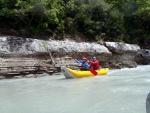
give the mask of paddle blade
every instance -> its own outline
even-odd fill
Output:
[[[89,69],[91,73],[95,75],[95,77],[98,73],[93,69]]]

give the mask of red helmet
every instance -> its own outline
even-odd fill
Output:
[[[85,57],[83,57],[83,60],[87,61],[87,58]]]

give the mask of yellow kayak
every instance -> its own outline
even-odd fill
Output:
[[[61,69],[63,73],[66,78],[79,78],[83,77],[96,76],[94,74],[89,71],[74,70],[73,70],[69,68],[64,67],[66,66],[62,66]],[[96,70],[96,71],[98,74],[98,76],[106,75],[108,73],[109,69],[110,68],[102,68],[104,69]]]

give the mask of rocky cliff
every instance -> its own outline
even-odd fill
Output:
[[[102,45],[97,43],[82,42],[78,43],[74,41],[70,41],[48,40],[47,41],[28,38],[15,37],[9,36],[1,36],[0,39],[0,58],[1,62],[0,67],[0,76],[5,75],[5,77],[10,77],[13,75],[20,75],[25,76],[32,73],[36,74],[39,73],[47,73],[52,74],[52,73],[60,71],[60,66],[65,65],[75,69],[79,68],[77,63],[76,65],[75,59],[80,59],[84,56],[85,56],[90,60],[94,54],[97,58],[101,63],[101,66],[104,67],[115,68],[132,67],[136,67],[138,63],[142,63],[139,59],[144,57],[138,54],[142,54],[140,47],[138,45],[134,45],[115,42],[106,42]],[[137,60],[137,56],[139,56],[139,57]]]

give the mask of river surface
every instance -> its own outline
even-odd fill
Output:
[[[110,70],[107,76],[103,76],[89,77],[85,78],[75,79],[67,79],[62,75],[52,76],[48,76],[37,78],[12,79],[0,80],[0,113],[146,113],[146,99],[147,95],[150,91],[150,66],[138,66],[137,68],[133,68],[129,69],[128,68],[117,70]]]

